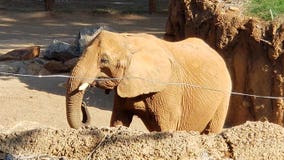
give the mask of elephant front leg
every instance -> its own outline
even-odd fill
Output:
[[[115,109],[112,113],[110,125],[111,127],[124,126],[129,127],[131,122],[132,122],[133,114],[130,113],[126,111],[122,111],[116,110],[115,112]]]
[[[131,122],[132,122],[133,114],[133,113],[129,112],[131,111],[124,109],[128,107],[124,106],[126,105],[126,103],[125,99],[121,98],[116,95],[115,96],[114,101],[114,105],[112,114],[110,124],[111,127],[122,126],[120,125],[124,126],[129,127]]]

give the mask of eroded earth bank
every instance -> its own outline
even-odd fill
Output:
[[[233,83],[233,92],[248,94],[257,96],[240,95],[232,94],[230,107],[226,125],[231,126],[243,123],[248,120],[259,121],[267,121],[283,125],[284,103],[283,98],[272,98],[275,97],[284,97],[284,92],[283,88],[284,82],[284,59],[283,55],[284,51],[284,24],[276,20],[271,22],[265,22],[261,20],[244,15],[245,0],[230,1],[226,0],[221,1],[211,0],[206,0],[202,1],[196,0],[183,0],[179,1],[171,0],[170,2],[168,22],[167,22],[165,38],[172,41],[176,41],[192,36],[201,38],[207,42],[221,54],[225,60],[230,71]]]

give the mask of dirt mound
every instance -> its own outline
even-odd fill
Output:
[[[7,134],[0,134],[0,150],[5,153],[10,153],[9,157],[24,159],[28,157],[36,159],[36,157],[47,157],[47,155],[53,156],[66,157],[74,159],[78,159],[82,157],[87,157],[92,151],[99,143],[103,136],[102,132],[97,129],[89,128],[83,128],[79,130],[67,129],[58,130],[49,128],[37,128],[35,129],[22,131],[18,131]]]
[[[0,159],[9,158],[28,159],[42,159],[46,158],[61,159],[119,159],[208,159],[278,159],[284,156],[284,128],[275,124],[264,122],[248,122],[243,125],[228,129],[219,134],[201,135],[197,132],[157,132],[147,133],[130,129],[125,127],[115,128],[99,128],[90,127],[82,128],[78,130],[70,129],[37,128],[25,130],[19,125],[15,127],[15,131],[6,132],[4,127],[0,131],[0,156],[2,150],[2,156]],[[30,125],[27,123],[22,123],[22,125],[34,126],[34,122]]]
[[[155,159],[167,159],[171,160],[176,159],[201,159],[206,158],[217,159],[221,159],[225,157],[228,150],[227,146],[223,138],[219,135],[201,135],[197,132],[175,132],[171,133],[167,132],[157,132],[147,133],[131,131],[125,128],[126,129],[114,131],[116,132],[105,139],[105,140],[99,148],[94,153],[92,157],[94,159],[148,159],[146,160]]]
[[[272,98],[268,96],[279,97],[284,97],[284,92],[283,88],[284,84],[284,60],[283,56],[284,50],[284,25],[277,21],[267,22],[254,18],[243,15],[243,4],[246,0],[229,1],[225,0],[218,1],[214,0],[206,0],[202,1],[194,0],[187,0],[179,1],[171,0],[169,6],[169,15],[166,28],[166,33],[165,38],[174,41],[180,40],[186,37],[199,37],[203,39],[220,53],[225,60],[230,71],[233,83],[233,92],[244,93],[254,95],[267,96],[269,97],[262,97],[232,94],[230,107],[226,124],[229,126],[240,124],[248,120],[267,120],[282,125],[284,121],[284,103],[283,98]]]
[[[263,123],[259,122],[250,122],[243,125],[234,127],[223,132],[222,134],[226,141],[231,151],[231,157],[234,157],[234,159],[273,159],[284,159],[284,128],[281,126],[266,122]]]

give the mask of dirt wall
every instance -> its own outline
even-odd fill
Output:
[[[166,27],[165,39],[172,41],[182,40],[186,37],[199,37],[203,39],[220,53],[225,60],[230,71],[233,83],[233,90],[234,92],[265,96],[284,97],[284,59],[282,54],[284,53],[284,25],[277,21],[269,22],[264,22],[256,18],[244,16],[242,12],[242,0],[237,0],[229,3],[227,2],[212,0],[171,0],[169,4],[169,15]],[[229,112],[227,118],[226,125],[231,126],[243,123],[248,120],[259,120],[263,121],[267,120],[271,122],[279,124],[283,126],[284,100],[279,98],[262,98],[254,96],[248,96],[232,94]]]

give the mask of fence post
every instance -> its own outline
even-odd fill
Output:
[[[149,13],[151,14],[157,11],[155,10],[157,9],[156,6],[156,0],[149,0],[148,3],[149,1],[148,5],[149,3]]]
[[[45,10],[48,11],[52,11],[53,9],[53,5],[54,7],[55,0],[44,0],[45,6]]]

